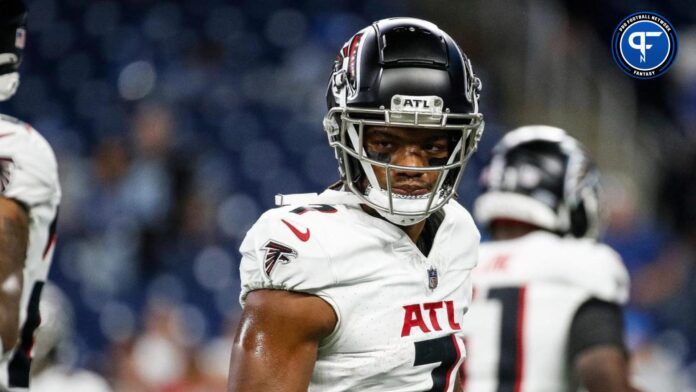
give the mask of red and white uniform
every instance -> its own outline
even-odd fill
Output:
[[[0,387],[14,391],[26,390],[28,383],[33,334],[40,321],[38,309],[41,290],[49,271],[55,242],[55,225],[61,193],[58,177],[56,160],[52,149],[43,137],[29,125],[10,117],[0,115],[0,196],[16,200],[28,207],[29,217],[29,243],[23,273],[23,287],[20,306],[20,337],[18,345],[8,354],[0,359]]]
[[[456,374],[465,353],[462,341],[458,336],[471,295],[470,272],[476,263],[480,236],[468,212],[453,200],[444,207],[445,217],[436,235],[430,254],[426,258],[405,233],[395,225],[367,214],[357,204],[335,205],[288,206],[270,210],[263,215],[249,232],[240,249],[243,256],[240,268],[242,290],[240,298],[243,307],[246,295],[251,291],[261,289],[279,289],[309,293],[320,297],[332,306],[339,318],[335,330],[321,343],[309,391],[453,391]],[[327,190],[322,196],[336,192]]]
[[[620,257],[609,247],[588,239],[563,238],[544,231],[538,231],[514,240],[481,243],[479,265],[473,272],[474,299],[463,325],[469,355],[462,369],[464,390],[468,392],[495,392],[499,391],[524,392],[564,391],[569,390],[566,348],[571,324],[576,312],[582,304],[592,298],[623,305],[627,301],[629,293],[629,277]]]

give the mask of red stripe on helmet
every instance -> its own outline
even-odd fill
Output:
[[[359,33],[354,36],[350,44],[349,52],[348,75],[348,79],[352,82],[355,80],[357,63],[357,55],[360,42],[362,37],[363,37],[363,33]]]

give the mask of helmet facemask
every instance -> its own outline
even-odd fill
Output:
[[[326,115],[325,125],[330,145],[335,149],[340,171],[347,188],[386,219],[398,225],[411,225],[421,221],[442,207],[454,196],[463,171],[469,158],[474,151],[483,131],[483,120],[481,114],[453,114],[442,111],[442,99],[433,96],[417,97],[394,95],[390,109],[334,108]],[[429,166],[422,167],[397,165],[390,162],[389,157],[378,157],[371,154],[365,149],[365,135],[369,126],[409,128],[416,130],[446,130],[448,137],[448,156],[441,162],[430,162]],[[392,192],[392,175],[395,170],[401,172],[437,172],[438,176],[429,192],[423,195],[404,195]],[[431,108],[429,112],[409,108],[409,103],[417,102]],[[382,168],[385,173],[385,185],[381,185],[374,168]]]

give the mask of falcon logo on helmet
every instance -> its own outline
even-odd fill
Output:
[[[432,23],[414,18],[393,18],[378,21],[359,32],[344,45],[337,57],[327,91],[327,105],[329,110],[324,119],[324,128],[336,155],[343,185],[389,221],[399,225],[409,225],[419,222],[445,205],[454,195],[467,161],[476,148],[484,127],[483,116],[478,111],[478,100],[482,82],[473,74],[471,63],[451,37]],[[387,126],[420,129],[445,130],[451,135],[449,157],[439,164],[426,167],[399,166],[369,157],[363,145],[365,126]],[[375,166],[386,169],[388,177],[392,171],[413,172],[433,171],[439,174],[436,184],[427,194],[414,197],[393,193],[388,183],[386,189],[381,188],[374,171]]]

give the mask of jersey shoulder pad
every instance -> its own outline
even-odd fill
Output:
[[[556,264],[556,272],[571,284],[579,287],[588,291],[590,295],[599,299],[620,304],[625,304],[629,297],[630,281],[629,276],[620,256],[607,245],[588,240],[565,239],[574,244],[564,249],[565,259]]]
[[[240,247],[242,258],[240,265],[240,276],[242,289],[240,300],[243,306],[247,294],[253,290],[264,289],[279,289],[317,294],[335,283],[329,256],[319,241],[319,236],[313,231],[321,229],[315,224],[310,225],[311,216],[294,212],[298,207],[283,207],[270,210],[263,214],[248,232]]]
[[[467,228],[472,229],[476,232],[477,235],[480,239],[480,235],[473,218],[467,209],[465,208],[455,200],[452,200],[445,205],[444,210],[447,215],[451,215],[456,218],[459,223],[466,226]]]
[[[450,233],[446,242],[453,248],[447,252],[458,255],[457,259],[460,263],[459,267],[469,270],[475,267],[478,262],[479,247],[481,235],[470,213],[462,206],[458,202],[451,200],[444,208],[445,215],[444,228]]]
[[[0,114],[0,122],[3,126],[4,128],[5,124],[10,124],[15,125],[21,127],[30,127],[28,124],[12,116],[7,115],[3,114]]]
[[[60,198],[60,188],[58,177],[56,158],[48,142],[35,130],[30,126],[17,120],[8,120],[8,116],[2,116],[0,120],[0,195],[15,199],[25,204],[30,208],[37,205],[48,204],[58,205]]]

